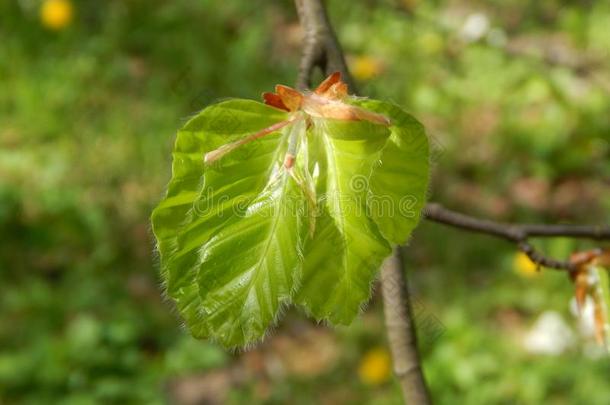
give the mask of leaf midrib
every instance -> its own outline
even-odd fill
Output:
[[[340,235],[344,245],[344,253],[342,256],[342,262],[344,271],[340,282],[335,285],[332,292],[334,293],[345,280],[349,269],[347,255],[348,248],[345,229],[344,214],[343,216],[344,209],[341,202],[341,198],[339,198],[338,204],[340,212],[340,216],[332,215],[333,222],[337,223]],[[338,178],[338,171],[335,153],[335,149],[333,146],[331,141],[326,133],[322,132],[325,146],[327,150],[327,154],[329,162],[329,165],[332,165],[332,170],[327,170],[327,175],[336,184],[335,191],[341,193]],[[351,286],[348,277],[348,290]],[[335,294],[329,294],[329,296],[333,296]]]
[[[261,273],[260,269],[268,253],[274,235],[278,225],[280,216],[278,214],[274,219],[272,225],[272,229],[269,234],[270,236],[266,242],[265,241],[264,253],[251,271],[254,275],[247,284],[244,290],[247,291],[246,298],[243,299],[244,303],[249,296],[252,290],[252,285],[257,281]],[[271,166],[267,171],[267,177],[270,178],[273,174],[273,165],[277,164],[284,140],[281,140],[272,159],[273,164]],[[287,178],[286,173],[283,173],[282,180],[281,192],[282,198],[277,202],[283,202],[286,195],[284,191],[287,184]],[[241,296],[236,295],[234,300],[231,300],[229,304],[230,305],[239,300]],[[275,179],[270,179],[267,184],[268,187]],[[264,188],[260,195],[264,193]]]

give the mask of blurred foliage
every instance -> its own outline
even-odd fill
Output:
[[[292,2],[236,1],[85,0],[55,2],[54,13],[47,0],[0,1],[0,320],[0,404],[187,403],[203,399],[231,403],[400,403],[400,391],[394,382],[369,385],[358,376],[371,351],[384,344],[379,298],[375,299],[366,314],[351,327],[332,330],[310,324],[296,311],[260,348],[244,354],[225,353],[213,344],[188,338],[160,291],[147,217],[169,178],[171,145],[176,128],[207,103],[226,96],[257,98],[276,83],[293,83],[299,58],[300,35]],[[458,209],[503,220],[606,223],[610,209],[610,34],[610,2],[583,0],[517,0],[471,1],[371,0],[356,2],[331,0],[329,10],[363,93],[396,101],[424,121],[435,146],[435,176],[431,197]],[[605,404],[609,395],[610,359],[597,355],[583,339],[558,356],[531,353],[523,346],[523,338],[543,311],[557,311],[574,330],[577,326],[568,309],[572,288],[565,275],[549,271],[525,278],[511,245],[425,223],[418,229],[407,254],[418,301],[425,369],[437,403],[570,403]],[[560,258],[589,243],[558,240],[541,242],[539,247]]]

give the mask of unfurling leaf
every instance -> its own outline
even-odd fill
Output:
[[[288,87],[277,85],[275,93],[263,94],[265,104],[247,100],[229,100],[207,107],[179,131],[173,153],[173,174],[166,196],[153,211],[152,222],[161,261],[161,272],[168,295],[173,299],[194,337],[215,339],[227,346],[241,346],[261,339],[270,325],[274,323],[285,305],[296,303],[317,319],[343,324],[350,323],[370,296],[371,285],[384,258],[390,254],[393,245],[406,242],[416,225],[425,202],[428,180],[428,143],[422,125],[398,107],[388,103],[348,96],[347,87],[338,73],[330,76],[315,91],[302,93]]]
[[[605,251],[598,249],[576,253],[571,256],[571,262],[577,266],[575,272],[571,275],[575,285],[575,297],[578,309],[581,315],[587,298],[588,296],[593,304],[593,312],[596,342],[610,351],[610,281],[608,273],[610,270],[610,251]]]

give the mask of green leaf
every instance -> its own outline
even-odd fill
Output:
[[[384,127],[364,122],[330,122],[320,126],[314,135],[323,153],[318,161],[323,163],[325,175],[318,177],[320,214],[314,236],[306,245],[304,272],[304,279],[296,300],[318,319],[326,318],[335,323],[349,324],[370,294],[370,286],[382,260],[391,252],[391,247],[381,235],[372,219],[367,214],[367,184],[389,135],[389,131]]]
[[[174,301],[194,337],[215,339],[227,346],[243,346],[262,338],[269,326],[275,322],[282,307],[292,302],[300,304],[316,318],[344,324],[351,322],[370,295],[371,285],[384,258],[391,254],[392,244],[405,242],[415,226],[424,203],[428,177],[428,159],[427,140],[420,124],[396,106],[372,100],[359,100],[354,103],[392,118],[391,128],[366,121],[342,121],[309,117],[300,112],[287,114],[257,102],[242,100],[230,100],[206,108],[179,131],[173,154],[173,173],[166,196],[152,213],[152,221],[161,260],[161,272],[168,294]],[[208,166],[203,164],[204,155],[236,140],[248,139],[263,129],[283,121],[286,127],[241,145]],[[297,156],[295,166],[283,165],[287,155]]]
[[[198,284],[206,287],[199,290],[205,322],[222,343],[229,345],[239,345],[259,339],[276,317],[280,306],[289,302],[293,292],[300,279],[301,260],[306,228],[304,218],[293,210],[294,202],[301,200],[301,191],[292,178],[283,173],[263,190],[249,205],[245,214],[234,218],[221,229],[204,245],[198,280]]]
[[[177,234],[183,223],[186,213],[192,208],[192,204],[199,194],[201,179],[203,175],[203,154],[218,147],[275,122],[285,119],[285,114],[256,102],[248,100],[229,100],[206,108],[187,123],[178,133],[173,152],[172,178],[168,186],[168,190],[165,197],[155,209],[152,215],[153,230],[157,238],[158,248],[162,256],[174,250]]]
[[[429,179],[429,150],[428,139],[422,125],[410,115],[395,105],[374,100],[365,100],[357,104],[363,107],[390,117],[392,121],[391,136],[383,150],[378,166],[371,177],[369,201],[370,214],[379,227],[380,231],[386,239],[395,244],[405,244],[413,230],[419,222],[420,215],[425,205]]]
[[[428,181],[428,147],[426,135],[418,122],[394,105],[372,100],[358,100],[355,104],[390,117],[393,124],[389,129],[366,122],[335,123],[323,126],[315,136],[320,142],[319,148],[325,155],[323,175],[318,180],[318,194],[325,192],[320,203],[323,207],[314,238],[307,242],[303,282],[296,300],[318,319],[327,319],[334,323],[349,324],[369,297],[372,283],[383,261],[391,252],[390,243],[404,243],[417,223],[424,204]]]
[[[285,114],[260,103],[244,100],[230,100],[207,108],[191,120],[179,131],[174,150],[173,173],[165,198],[152,213],[153,230],[157,238],[161,261],[162,275],[166,283],[167,294],[176,301],[179,310],[194,336],[201,337],[216,337],[228,346],[240,345],[245,342],[232,341],[233,336],[223,337],[210,328],[200,290],[207,291],[207,287],[202,289],[197,285],[202,261],[200,250],[210,238],[237,217],[243,217],[244,209],[264,190],[277,159],[281,142],[280,134],[275,134],[243,146],[240,150],[223,158],[220,165],[204,168],[203,157],[205,153],[286,118]]]

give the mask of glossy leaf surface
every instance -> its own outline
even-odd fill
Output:
[[[294,106],[287,112],[254,101],[230,100],[206,108],[179,131],[173,154],[173,174],[166,196],[153,212],[152,221],[161,260],[161,272],[168,295],[173,299],[194,336],[214,339],[226,346],[242,346],[260,340],[286,304],[298,303],[316,318],[342,324],[349,324],[369,298],[371,285],[384,258],[389,255],[394,244],[406,242],[417,223],[424,203],[428,180],[428,152],[427,139],[420,124],[398,107],[381,101],[353,99],[344,104],[333,101],[331,114],[342,119],[326,118],[324,111],[310,115]]]

